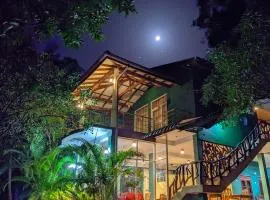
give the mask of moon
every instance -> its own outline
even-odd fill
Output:
[[[160,41],[161,38],[160,35],[156,35],[155,38],[156,41]]]

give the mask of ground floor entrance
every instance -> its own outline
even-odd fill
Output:
[[[118,151],[124,151],[132,148],[140,155],[133,158],[134,159],[127,160],[124,167],[128,169],[129,168],[135,171],[134,174],[121,177],[119,177],[118,184],[118,193],[119,199],[123,200],[129,196],[132,196],[139,200],[168,200],[168,189],[175,176],[175,171],[179,165],[189,163],[195,160],[194,137],[193,133],[185,131],[173,130],[173,131],[166,133],[159,137],[155,138],[155,142],[150,142],[142,140],[119,137],[118,140]]]

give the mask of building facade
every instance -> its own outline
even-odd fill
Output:
[[[90,69],[83,78],[77,88],[73,91],[74,99],[78,104],[78,108],[89,109],[89,114],[93,120],[93,127],[89,130],[74,133],[63,139],[62,144],[70,144],[73,138],[82,137],[91,142],[101,145],[104,149],[104,153],[109,153],[113,151],[124,151],[131,148],[142,155],[126,161],[125,167],[135,169],[138,175],[131,177],[119,177],[117,185],[117,197],[122,200],[130,198],[147,200],[196,199],[221,199],[238,198],[269,199],[268,166],[270,170],[270,159],[262,153],[268,153],[267,147],[268,136],[270,132],[270,125],[265,121],[258,122],[256,115],[240,116],[237,125],[230,127],[225,127],[218,121],[219,109],[213,105],[206,108],[200,104],[201,88],[204,80],[211,71],[212,66],[201,58],[193,58],[149,69],[115,55],[109,52],[105,52]],[[79,98],[82,91],[89,91],[94,102],[86,102]],[[262,108],[262,119],[270,115],[267,110]]]

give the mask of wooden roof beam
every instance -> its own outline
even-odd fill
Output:
[[[102,83],[107,79],[113,74],[113,70],[111,70],[105,74],[104,75],[103,77],[99,79],[100,80],[93,84],[95,85],[92,87],[93,92],[101,83]]]
[[[163,79],[158,77],[154,78],[156,77],[154,75],[150,75],[146,73],[148,72],[142,72],[147,76],[142,75],[137,73],[136,70],[136,69],[134,69],[135,71],[133,71],[127,70],[126,74],[132,74],[130,75],[136,76],[143,79],[148,79],[146,80],[154,83],[159,86],[171,87],[171,85],[164,82],[166,81],[164,79],[161,83],[161,81],[156,80],[156,78]],[[103,64],[105,65],[103,66],[109,66],[115,68],[115,67],[119,67],[123,68],[126,67],[115,63],[114,64],[114,65]]]

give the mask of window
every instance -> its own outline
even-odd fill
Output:
[[[155,130],[163,127],[167,125],[168,124],[167,107],[167,95],[164,95],[155,100],[151,102],[151,113],[152,123],[151,121],[152,126],[152,130]]]
[[[240,178],[242,189],[242,194],[247,195],[252,195],[252,189],[251,184],[250,177],[246,176],[241,176]]]
[[[149,132],[149,122],[148,109],[148,105],[144,105],[144,106],[140,108],[135,111],[135,126],[134,131],[138,132],[147,133]]]

